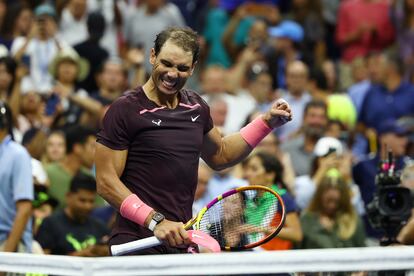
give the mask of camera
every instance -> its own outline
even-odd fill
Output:
[[[396,238],[400,230],[407,222],[411,215],[411,210],[413,207],[411,193],[409,189],[401,186],[399,174],[394,171],[395,165],[393,160],[392,153],[389,153],[389,157],[387,161],[380,161],[378,174],[376,176],[376,184],[377,188],[372,201],[368,204],[367,209],[368,220],[373,228],[382,231],[384,235],[380,242],[381,246],[391,245],[389,244],[397,243]]]

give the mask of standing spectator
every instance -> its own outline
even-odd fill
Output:
[[[150,51],[153,45],[154,36],[165,28],[175,26],[180,27],[184,26],[184,20],[178,8],[173,3],[169,3],[165,0],[147,0],[137,7],[135,11],[127,21],[125,28],[125,38],[129,47],[135,47],[142,46],[145,51],[145,56],[150,57]],[[145,65],[146,71],[151,73],[151,65],[147,58]]]
[[[278,129],[277,133],[281,140],[284,141],[286,140],[301,127],[303,118],[304,110],[307,103],[312,99],[311,95],[307,92],[308,80],[308,68],[306,64],[301,61],[294,61],[287,65],[286,72],[286,78],[287,90],[280,90],[280,96],[285,99],[290,103],[293,113],[294,111],[295,116],[291,122],[287,125],[285,125]]]
[[[59,201],[59,207],[63,207],[65,202],[65,195],[69,189],[71,180],[80,170],[91,175],[91,170],[94,162],[95,142],[96,137],[93,131],[80,126],[73,126],[66,131],[66,149],[67,155],[62,161],[50,164],[45,168],[50,181],[50,187],[49,194]]]
[[[90,257],[103,256],[108,255],[108,248],[104,240],[106,235],[108,235],[108,229],[101,223],[90,216],[93,208],[96,195],[96,183],[93,177],[80,173],[73,177],[70,184],[70,188],[66,195],[66,206],[63,210],[59,210],[51,216],[44,219],[35,238],[41,245],[46,254]]]
[[[340,177],[328,176],[321,180],[309,207],[302,215],[301,221],[304,237],[301,248],[305,249],[324,248],[365,247],[365,233],[362,221],[352,206],[350,196],[350,192],[346,183]]]
[[[348,87],[350,83],[350,71],[349,64],[357,57],[364,56],[372,51],[379,51],[383,50],[393,42],[394,36],[394,29],[390,20],[389,11],[390,7],[388,1],[384,0],[352,0],[350,1],[344,1],[341,3],[338,15],[338,23],[336,31],[336,38],[338,43],[342,49],[342,53],[341,62],[342,60],[341,75],[343,78],[341,83],[342,87]]]
[[[87,0],[69,0],[62,12],[60,19],[59,30],[59,37],[64,41],[70,45],[73,46],[77,44],[86,40],[88,35],[86,22],[88,17],[87,8]]]
[[[0,177],[1,181],[0,190],[0,251],[9,252],[31,252],[32,246],[31,220],[33,193],[33,183],[31,169],[31,161],[30,156],[26,150],[19,144],[13,141],[10,135],[12,126],[12,115],[7,105],[0,101]]]
[[[313,158],[313,153],[315,145],[319,139],[319,138],[323,136],[326,130],[328,120],[327,117],[327,105],[322,101],[309,101],[305,107],[303,118],[303,123],[297,137],[282,144],[282,150],[289,153],[293,161],[293,166],[296,176],[299,176],[309,174],[311,170],[311,162]]]
[[[27,37],[19,37],[14,40],[10,51],[17,61],[25,63],[30,70],[30,75],[22,79],[22,91],[36,91],[45,94],[50,92],[53,80],[48,70],[48,66],[60,49],[69,47],[65,42],[57,38],[56,33],[57,29],[56,22],[56,12],[54,8],[48,4],[42,4],[36,8],[34,12],[35,16],[35,21]]]
[[[353,83],[348,90],[348,94],[352,101],[358,114],[359,114],[364,100],[367,93],[371,85],[371,82],[369,78],[367,64],[367,60],[362,57],[361,58],[357,58],[352,61],[351,66],[351,71]]]
[[[89,36],[86,40],[74,46],[74,48],[81,57],[85,58],[89,62],[90,66],[90,70],[88,75],[85,80],[81,81],[79,84],[80,87],[84,89],[89,93],[91,93],[97,90],[96,77],[98,70],[105,60],[109,57],[109,53],[103,48],[99,44],[105,30],[105,18],[100,13],[97,12],[89,14],[87,21],[87,28]]]

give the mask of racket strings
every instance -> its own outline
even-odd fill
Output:
[[[215,203],[212,207],[207,210],[201,219],[199,229],[207,233],[218,241],[222,248],[242,248],[250,244],[258,242],[272,234],[281,223],[282,215],[277,211],[280,211],[278,198],[270,192],[251,189],[238,192],[222,199]]]

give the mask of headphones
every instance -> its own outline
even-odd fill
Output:
[[[0,130],[4,129],[8,129],[10,125],[10,114],[9,109],[4,102],[0,101]]]

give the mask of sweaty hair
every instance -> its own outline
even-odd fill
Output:
[[[83,127],[79,125],[77,125],[70,127],[66,132],[66,151],[68,154],[72,152],[75,144],[79,144],[84,145],[89,137],[92,136],[96,136],[95,132],[93,130]]]
[[[196,32],[189,28],[183,28],[173,27],[165,30],[158,34],[154,42],[154,48],[156,57],[160,52],[162,47],[163,47],[167,40],[169,40],[175,45],[181,48],[187,52],[192,52],[193,56],[193,64],[198,61],[199,56],[200,48],[198,41],[198,36]]]
[[[79,191],[81,189],[96,192],[96,182],[94,178],[93,177],[81,172],[80,172],[72,178],[70,186],[70,192],[75,193]]]

